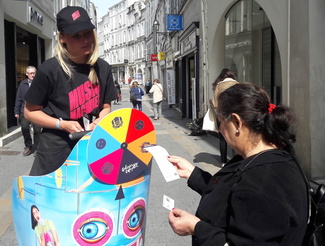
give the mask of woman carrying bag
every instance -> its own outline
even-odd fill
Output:
[[[149,93],[153,93],[153,104],[154,118],[152,119],[156,120],[160,119],[162,114],[162,108],[163,92],[163,88],[159,80],[157,79],[154,80],[154,84],[151,88],[149,92]]]
[[[144,95],[144,91],[139,87],[138,86],[138,82],[136,81],[135,80],[132,84],[130,91],[130,100],[132,104],[134,109],[138,109],[138,110],[142,111],[142,96]]]

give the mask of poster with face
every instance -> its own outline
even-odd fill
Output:
[[[113,111],[99,122],[95,129],[81,138],[61,167],[54,172],[41,176],[21,176],[13,181],[12,203],[14,223],[18,244],[36,246],[44,244],[48,246],[63,245],[67,246],[71,245],[95,246],[104,245],[143,245],[149,190],[152,155],[144,149],[147,145],[156,145],[156,134],[151,120],[143,113],[135,109],[126,108]]]

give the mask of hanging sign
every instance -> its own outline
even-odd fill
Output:
[[[179,31],[183,30],[183,16],[181,15],[167,15],[167,30],[170,31]]]
[[[169,69],[167,68],[171,69],[175,68],[172,66],[174,65],[173,62],[173,55],[168,55],[166,58],[166,68]]]
[[[164,60],[165,58],[165,53],[163,52],[159,52],[158,55],[158,60]]]
[[[157,55],[153,54],[150,55],[150,60],[153,61],[158,61],[158,59]]]

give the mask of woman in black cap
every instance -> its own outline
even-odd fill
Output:
[[[57,16],[58,39],[54,57],[47,60],[38,68],[38,72],[34,79],[33,84],[25,96],[25,115],[30,121],[43,127],[37,154],[34,161],[30,175],[34,176],[47,174],[54,171],[61,166],[69,155],[77,140],[70,140],[69,134],[93,129],[100,120],[111,111],[111,101],[116,99],[115,89],[110,65],[106,62],[98,57],[98,42],[95,29],[85,9],[75,6],[68,6],[60,11]]]

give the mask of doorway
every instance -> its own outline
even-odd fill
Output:
[[[34,66],[37,68],[40,63],[44,61],[45,57],[45,49],[44,40],[40,38],[36,35],[29,32],[19,27],[14,23],[5,20],[5,50],[6,72],[6,88],[7,122],[7,126],[8,130],[10,127],[17,126],[17,120],[14,115],[14,108],[15,104],[16,92],[20,82],[26,78],[26,74],[25,76],[27,66]]]

